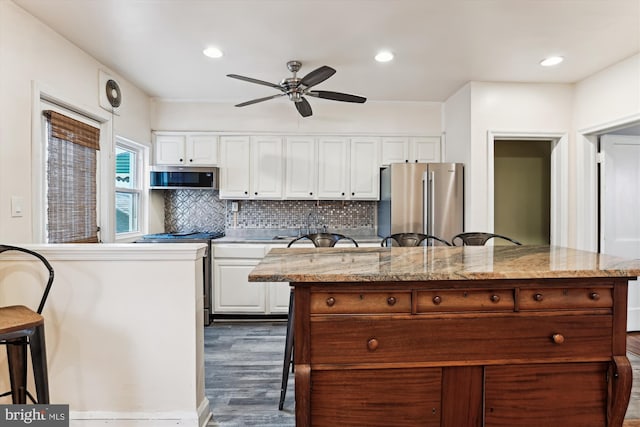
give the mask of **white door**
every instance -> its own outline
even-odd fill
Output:
[[[640,136],[604,135],[601,139],[601,151],[602,155],[601,172],[601,228],[600,245],[601,253],[633,259],[640,259]],[[629,288],[627,330],[632,331],[640,331],[640,283],[636,281],[630,283]]]

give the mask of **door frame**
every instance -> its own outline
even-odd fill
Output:
[[[640,113],[590,127],[576,130],[576,213],[575,217],[576,227],[576,233],[575,248],[583,250],[598,252],[599,237],[599,214],[598,209],[599,199],[598,176],[598,137],[603,134],[618,130],[636,124],[640,124]]]
[[[528,141],[551,141],[551,174],[550,227],[550,244],[556,246],[568,246],[568,222],[569,214],[568,187],[569,183],[568,134],[561,132],[523,132],[501,131],[488,131],[488,143],[487,174],[488,180],[487,187],[489,231],[494,232],[494,164],[495,142],[501,140]]]

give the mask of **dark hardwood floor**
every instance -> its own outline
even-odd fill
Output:
[[[217,322],[205,328],[205,356],[206,392],[214,416],[206,427],[249,426],[274,427],[289,427],[295,425],[294,414],[294,389],[293,376],[290,376],[286,400],[283,411],[278,411],[286,326],[286,322]],[[630,333],[628,337],[628,355],[633,367],[634,377],[634,385],[624,427],[640,427],[640,333]]]

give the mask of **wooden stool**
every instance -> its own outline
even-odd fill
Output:
[[[5,245],[0,245],[0,253],[8,251],[19,251],[36,257],[44,264],[49,272],[49,278],[37,311],[21,305],[0,307],[0,344],[6,345],[10,379],[11,390],[0,395],[1,397],[11,394],[13,404],[26,404],[27,395],[33,403],[49,404],[49,393],[44,324],[44,320],[41,313],[53,282],[54,272],[48,261],[40,254],[23,248]],[[27,390],[27,348],[30,349],[36,389],[37,402]]]

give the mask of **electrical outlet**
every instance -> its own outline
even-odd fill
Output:
[[[239,209],[238,202],[232,202],[231,205],[231,211],[234,212],[238,212]]]

